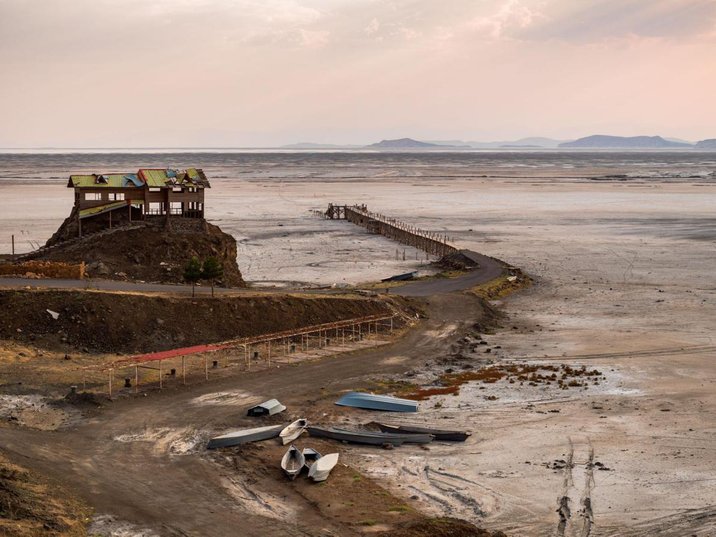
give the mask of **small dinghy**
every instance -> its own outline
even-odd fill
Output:
[[[400,434],[429,434],[434,436],[437,441],[447,441],[464,442],[472,433],[465,431],[446,430],[427,428],[409,425],[393,425],[374,422],[376,426],[378,426],[382,432]]]
[[[305,461],[304,465],[307,470],[310,470],[311,466],[319,459],[323,456],[320,453],[314,449],[309,447],[305,447],[302,451]]]
[[[282,424],[275,426],[268,426],[234,431],[212,438],[207,445],[207,449],[213,449],[234,446],[251,442],[265,440],[278,437],[280,432],[284,427]]]
[[[297,439],[305,430],[308,424],[307,419],[298,419],[284,428],[279,435],[283,445],[285,445]]]
[[[418,408],[418,403],[413,400],[403,399],[390,396],[381,395],[359,392],[349,392],[340,398],[335,404],[338,405],[373,410],[400,412],[417,412]]]
[[[305,463],[305,459],[302,453],[296,447],[292,445],[284,455],[281,461],[281,467],[291,480],[295,479],[298,474],[299,474]]]
[[[328,477],[331,471],[336,465],[338,461],[339,455],[338,453],[332,453],[321,457],[312,464],[307,475],[315,482],[325,481]]]

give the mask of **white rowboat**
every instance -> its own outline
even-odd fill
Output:
[[[297,439],[305,430],[308,424],[307,419],[298,419],[284,428],[279,434],[281,440],[283,445],[285,445]]]
[[[282,458],[281,463],[281,467],[291,480],[296,478],[305,464],[305,459],[302,453],[296,447],[292,445]]]

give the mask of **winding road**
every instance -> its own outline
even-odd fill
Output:
[[[0,277],[0,289],[39,288],[45,289],[94,290],[116,292],[158,293],[188,295],[192,294],[192,287],[188,285],[132,282],[100,279],[75,280],[71,279],[31,279],[15,277]],[[462,250],[464,255],[478,264],[478,268],[456,278],[442,278],[409,282],[400,287],[393,288],[390,292],[399,296],[424,297],[460,291],[491,281],[505,272],[505,265],[498,260],[469,250]],[[247,293],[282,293],[298,291],[302,292],[328,294],[335,293],[345,293],[347,289],[295,289],[231,288],[215,287],[214,292],[218,294],[227,295]],[[195,286],[196,295],[206,295],[212,293],[209,287]]]

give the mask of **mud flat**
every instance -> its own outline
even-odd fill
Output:
[[[475,196],[473,202],[456,202],[443,213],[439,223],[476,249],[524,268],[537,280],[533,287],[497,304],[507,315],[502,329],[484,338],[488,345],[464,353],[472,367],[491,359],[498,363],[558,364],[599,369],[606,377],[597,384],[563,389],[555,385],[500,382],[466,384],[457,395],[437,396],[426,402],[419,421],[475,431],[465,446],[431,445],[429,454],[364,454],[362,469],[418,496],[424,508],[482,521],[488,527],[520,535],[712,535],[716,529],[716,435],[715,344],[711,328],[716,317],[716,291],[710,269],[715,250],[714,220],[706,206],[716,202],[713,186],[700,184],[570,185],[558,184],[457,186],[453,195]],[[436,368],[431,376],[418,371],[413,381],[429,383],[447,368],[460,369],[461,363]],[[478,240],[464,227],[474,228]]]
[[[181,429],[191,438],[235,426],[241,414],[234,406],[194,404],[191,400],[237,390],[259,397],[278,394],[296,409],[310,408],[310,419],[361,424],[376,417],[364,411],[334,410],[335,396],[343,390],[382,385],[391,389],[440,387],[440,376],[511,364],[541,368],[541,375],[561,374],[565,367],[600,371],[586,382],[570,377],[566,383],[501,378],[489,383],[479,379],[462,384],[456,396],[448,393],[427,398],[410,421],[474,431],[466,444],[438,444],[389,451],[341,447],[342,459],[352,459],[356,472],[374,481],[407,508],[438,516],[456,516],[511,535],[713,535],[716,530],[716,403],[713,326],[716,315],[716,288],[713,283],[715,186],[707,181],[585,181],[552,177],[522,179],[513,169],[509,179],[417,179],[386,176],[379,181],[335,181],[215,180],[216,222],[239,239],[239,265],[248,281],[364,282],[415,264],[415,260],[395,261],[395,244],[343,222],[325,222],[309,212],[336,201],[358,201],[419,226],[454,235],[458,243],[525,269],[536,281],[530,289],[493,303],[505,313],[497,328],[474,326],[485,314],[467,295],[430,298],[430,318],[394,346],[296,367],[290,377],[263,372],[241,379],[223,379],[212,385],[123,403],[77,429],[55,432],[53,450],[33,449],[31,460],[42,472],[60,476],[70,485],[92,484],[86,492],[97,512],[158,532],[170,527],[190,534],[209,524],[218,528],[249,521],[257,534],[294,535],[322,518],[305,498],[291,494],[286,517],[259,513],[250,495],[226,497],[227,481],[233,474],[179,442],[179,454],[167,452],[167,438]],[[6,445],[14,452],[40,442],[42,432],[13,428]],[[326,531],[370,532],[371,526],[348,526],[327,518]],[[193,505],[201,515],[177,511],[176,505]],[[111,472],[103,464],[108,456],[116,462]],[[124,443],[105,441],[120,434]]]

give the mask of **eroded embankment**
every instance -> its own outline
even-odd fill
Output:
[[[393,313],[397,299],[387,302],[376,298],[280,295],[235,297],[205,297],[189,298],[97,292],[48,290],[44,291],[9,290],[0,292],[0,338],[55,350],[83,349],[94,352],[147,352],[253,336],[365,316]]]
[[[23,537],[31,537],[40,535],[73,537],[86,535],[86,522],[91,511],[86,505],[69,495],[68,492],[48,483],[34,473],[9,461],[0,452],[0,535]]]

